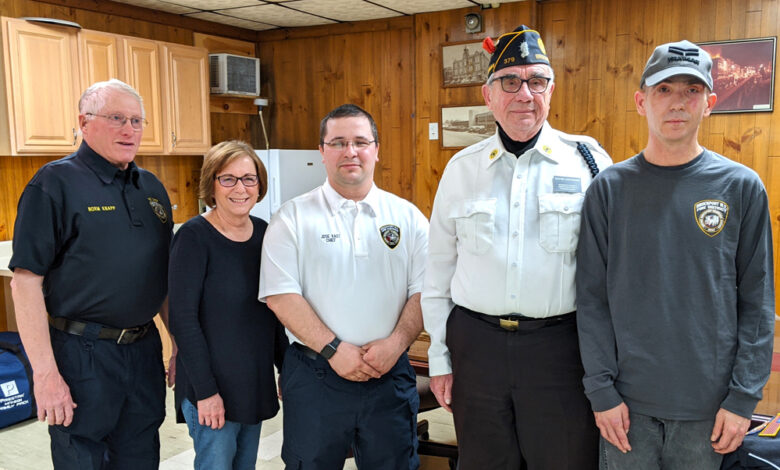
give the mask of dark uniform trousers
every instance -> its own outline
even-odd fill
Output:
[[[281,374],[281,388],[283,400],[283,440],[282,457],[287,469],[318,470],[333,470],[343,468],[349,449],[353,450],[357,467],[362,470],[416,470],[420,464],[417,452],[416,417],[419,406],[415,372],[409,363],[408,356],[404,353],[390,371],[378,379],[372,379],[366,382],[354,382],[341,378],[321,356],[305,352],[295,342],[286,352]]]
[[[157,329],[152,325],[146,335],[133,343],[118,345],[115,341],[74,335],[50,328],[54,355],[60,372],[69,387],[73,400],[77,404],[71,426],[50,426],[52,460],[55,470],[125,469],[134,470],[157,469],[159,465],[159,440],[158,429],[165,417],[165,383],[161,341]]]
[[[532,470],[596,470],[598,466],[599,435],[582,383],[584,372],[579,353],[575,315],[571,314],[557,322],[536,328],[509,331],[474,316],[457,305],[449,317],[447,327],[447,344],[451,354],[453,374],[452,406],[459,451],[459,470],[523,469]]]

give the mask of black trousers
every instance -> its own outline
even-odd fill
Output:
[[[596,470],[598,466],[599,435],[582,383],[584,372],[580,359],[575,315],[555,324],[532,330],[511,332],[469,315],[456,305],[449,318],[447,328],[447,344],[451,353],[453,372],[453,391],[452,406],[459,450],[459,470],[517,469],[538,470]]]
[[[77,406],[74,410],[74,419],[70,426],[50,426],[52,460],[56,470],[130,469],[134,470],[157,469],[159,465],[159,440],[158,429],[165,417],[165,384],[161,342],[157,329],[153,326],[145,336],[132,344],[118,345],[113,341],[73,335],[51,328],[52,344],[59,370],[69,388],[73,399]]]

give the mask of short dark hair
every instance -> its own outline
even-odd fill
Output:
[[[320,145],[324,145],[324,140],[327,130],[327,124],[329,120],[348,117],[365,117],[369,121],[374,140],[377,145],[379,144],[379,138],[376,124],[372,116],[368,112],[356,105],[352,104],[342,104],[329,112],[321,121],[320,126],[320,137],[319,141]]]

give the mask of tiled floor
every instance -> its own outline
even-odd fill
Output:
[[[0,470],[51,470],[53,467],[50,459],[49,438],[46,424],[32,419],[0,431]],[[161,470],[188,470],[193,468],[194,453],[186,425],[175,423],[175,415],[173,411],[173,394],[169,391],[167,398],[167,416],[160,430],[161,450]],[[281,412],[274,418],[263,423],[257,467],[258,470],[280,470],[285,468],[280,456],[282,437],[281,426],[282,418]],[[442,409],[438,409],[420,414],[420,418],[429,419],[431,439],[446,442],[454,442],[454,434],[451,415]],[[422,456],[421,458],[423,470],[448,469],[447,462],[443,459]],[[349,459],[343,470],[357,470],[353,459]]]

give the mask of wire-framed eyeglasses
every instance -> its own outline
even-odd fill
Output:
[[[95,113],[85,113],[85,115],[102,117],[106,119],[111,127],[120,128],[129,120],[132,128],[136,130],[141,130],[149,123],[145,118],[135,116],[128,117],[120,113],[114,113],[106,115]]]
[[[368,140],[360,139],[354,140],[336,139],[329,142],[323,142],[326,146],[332,149],[337,150],[344,150],[351,144],[355,150],[363,150],[369,147],[376,140]]]

